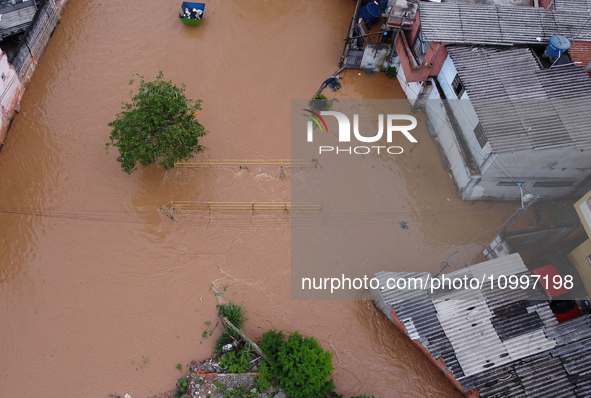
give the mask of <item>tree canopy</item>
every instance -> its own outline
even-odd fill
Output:
[[[174,167],[175,162],[188,160],[194,153],[202,152],[204,148],[199,144],[199,138],[204,136],[208,133],[196,118],[197,111],[201,110],[201,100],[195,100],[187,99],[185,95],[185,84],[178,87],[163,79],[163,74],[161,70],[155,81],[146,82],[143,76],[139,75],[139,86],[137,94],[133,95],[133,90],[129,91],[132,96],[131,102],[122,102],[122,112],[117,115],[115,120],[109,124],[112,129],[106,148],[113,146],[118,148],[120,154],[117,159],[121,164],[122,170],[130,174],[136,169],[138,163],[145,167],[154,163],[160,159],[159,164],[166,170]],[[135,82],[133,78],[128,84],[133,85]]]

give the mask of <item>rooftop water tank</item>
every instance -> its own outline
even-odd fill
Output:
[[[551,57],[559,57],[566,51],[571,48],[571,43],[565,36],[561,35],[552,35],[549,41],[549,44],[546,49],[546,53]]]
[[[377,20],[382,15],[380,7],[374,2],[370,2],[359,10],[359,16],[363,19],[365,23],[368,27],[374,24]]]

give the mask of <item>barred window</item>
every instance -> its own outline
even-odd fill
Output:
[[[481,148],[485,148],[484,147],[488,141],[488,139],[482,126],[480,122],[479,122],[475,128],[474,133],[479,143]]]

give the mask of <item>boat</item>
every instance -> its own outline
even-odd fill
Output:
[[[185,24],[188,25],[199,26],[201,23],[203,17],[205,5],[204,3],[183,2],[181,6],[182,11],[179,15],[179,19]],[[199,11],[195,12],[193,11],[194,9]],[[190,10],[187,14],[186,10]]]

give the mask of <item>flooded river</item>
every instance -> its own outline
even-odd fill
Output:
[[[202,142],[209,148],[202,158],[227,159],[290,158],[290,100],[309,97],[336,70],[354,3],[348,0],[310,1],[208,1],[203,24],[199,28],[185,27],[177,18],[180,1],[143,1],[71,0],[28,88],[0,157],[0,397],[107,397],[111,394],[145,397],[171,389],[181,375],[174,366],[209,356],[218,331],[212,284],[225,291],[225,299],[243,303],[248,314],[247,333],[256,338],[272,328],[315,336],[324,347],[334,352],[336,390],[347,397],[360,394],[388,397],[455,397],[460,396],[416,348],[380,315],[369,301],[292,301],[290,295],[290,218],[283,214],[221,211],[182,218],[176,224],[157,210],[170,200],[254,201],[290,201],[290,181],[279,177],[276,167],[259,166],[244,170],[227,168],[163,170],[155,165],[126,176],[119,167],[116,151],[105,152],[110,122],[129,95],[128,81],[136,71],[151,80],[162,70],[166,79],[186,84],[188,97],[204,99],[200,120],[210,133]],[[514,210],[512,205],[471,204],[459,201],[454,183],[445,171],[424,126],[424,115],[419,114],[419,146],[392,166],[392,186],[402,187],[394,199],[414,223],[412,236],[385,243],[412,254],[401,267],[408,271],[436,271],[451,251],[460,250],[453,263],[458,267],[483,260],[479,252]],[[347,71],[339,98],[405,98],[396,81],[379,74],[372,77]],[[376,268],[387,269],[390,259]]]

